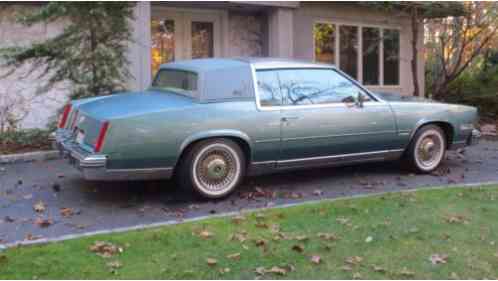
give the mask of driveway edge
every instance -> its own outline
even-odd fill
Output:
[[[389,191],[365,194],[361,194],[345,197],[329,198],[284,204],[271,207],[252,208],[243,210],[219,214],[201,216],[182,220],[176,220],[131,226],[100,230],[75,234],[68,234],[53,238],[43,238],[31,241],[21,240],[4,244],[0,244],[0,252],[1,252],[9,248],[32,245],[53,243],[68,240],[104,234],[120,233],[124,232],[147,229],[192,222],[200,221],[208,219],[229,217],[244,214],[250,214],[264,210],[279,209],[283,209],[296,206],[311,205],[326,202],[333,202],[341,200],[355,199],[376,196],[393,193],[414,192],[422,190],[437,190],[451,188],[459,188],[464,187],[473,188],[483,186],[498,185],[498,181],[488,181],[490,182],[475,183],[459,184],[431,187],[416,188],[399,191]]]
[[[10,164],[23,162],[42,161],[51,160],[56,159],[60,157],[59,152],[55,150],[52,150],[48,151],[38,151],[25,153],[15,154],[0,155],[0,164]]]

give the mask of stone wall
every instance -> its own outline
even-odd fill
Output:
[[[41,87],[43,84],[43,79],[38,78],[40,73],[33,73],[29,74],[30,66],[24,66],[24,67],[16,69],[14,73],[6,77],[1,77],[10,70],[5,68],[0,68],[0,125],[6,118],[6,113],[13,114],[15,119],[21,119],[18,124],[18,128],[43,128],[47,126],[49,122],[55,118],[55,114],[60,107],[67,101],[68,85],[59,85],[49,92],[45,92]],[[17,46],[21,46],[56,35],[63,29],[65,23],[59,22],[51,24],[40,24],[29,27],[23,26],[15,22],[15,18],[16,14],[39,8],[35,5],[10,5],[4,4],[0,6],[0,47]]]

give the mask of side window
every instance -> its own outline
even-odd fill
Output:
[[[258,70],[256,73],[259,100],[260,102],[260,106],[265,107],[279,106],[282,105],[282,99],[281,92],[279,86],[279,82],[278,78],[277,71],[273,70]]]
[[[355,102],[361,96],[363,101],[371,101],[370,97],[359,87],[336,71],[329,69],[287,69],[278,71],[284,104],[292,106],[305,105],[345,103]]]

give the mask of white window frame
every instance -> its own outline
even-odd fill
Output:
[[[384,52],[384,40],[380,40],[379,47],[379,84],[373,85],[364,85],[368,87],[398,88],[401,87],[401,29],[399,26],[395,26],[371,24],[364,24],[323,19],[313,21],[311,29],[313,34],[312,53],[313,61],[316,62],[315,46],[315,40],[313,31],[316,24],[330,24],[335,25],[335,36],[336,40],[335,45],[335,66],[340,70],[340,31],[339,33],[340,26],[353,26],[358,27],[358,54],[357,61],[358,65],[357,70],[357,81],[363,84],[363,57],[362,53],[363,45],[363,28],[375,28],[379,29],[380,38],[383,39],[383,34],[385,29],[397,30],[400,33],[398,45],[399,43],[398,76],[399,74],[398,84],[394,85],[384,85],[384,62],[383,58]]]

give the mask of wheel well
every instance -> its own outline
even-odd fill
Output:
[[[251,150],[249,144],[243,139],[238,137],[228,136],[217,136],[215,137],[209,137],[196,140],[188,144],[182,151],[175,166],[175,170],[180,165],[178,165],[182,160],[187,152],[196,144],[202,141],[213,139],[228,139],[233,141],[237,143],[242,150],[246,159],[246,167],[248,166],[251,160]]]
[[[447,148],[448,149],[451,145],[453,141],[454,134],[454,130],[453,126],[449,123],[440,121],[435,121],[437,122],[431,122],[427,123],[420,127],[421,128],[428,125],[435,125],[441,128],[443,131],[445,135],[446,146]]]

